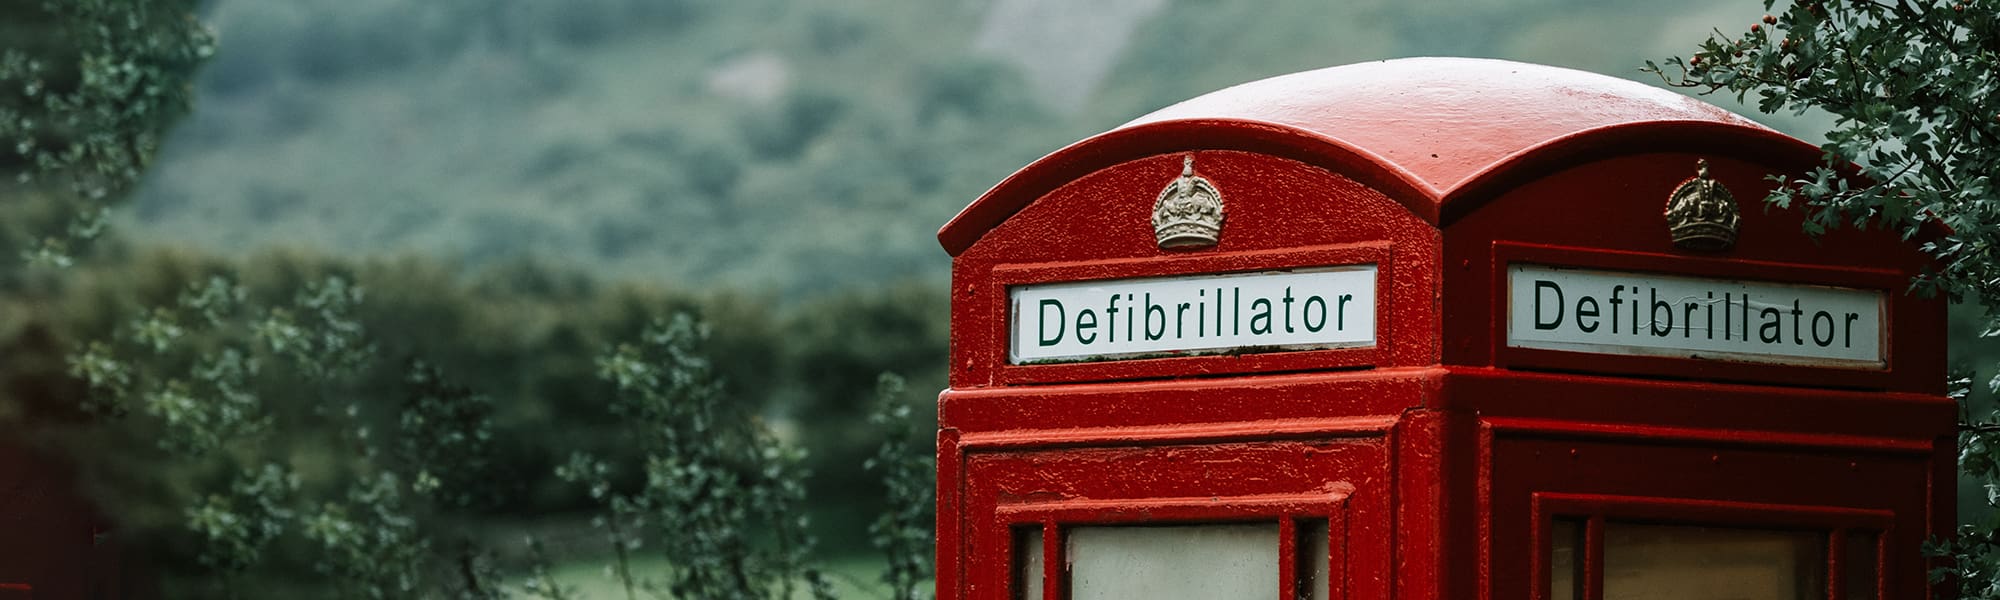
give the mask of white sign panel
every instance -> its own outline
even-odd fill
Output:
[[[1763,363],[1868,368],[1884,368],[1885,296],[1879,291],[1817,286],[1680,277],[1515,264],[1509,266],[1508,345],[1514,347],[1620,354],[1704,358]]]
[[[1117,359],[1172,354],[1288,350],[1370,346],[1375,343],[1376,309],[1376,268],[1373,264],[1273,272],[1077,282],[1010,287],[1010,363],[1017,364],[1048,361]]]

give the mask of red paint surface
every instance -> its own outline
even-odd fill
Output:
[[[1540,592],[1548,540],[1536,529],[1552,515],[1882,532],[1884,598],[1924,596],[1921,538],[1948,533],[1952,516],[1953,404],[1943,396],[1944,305],[1902,293],[1926,259],[1909,244],[1881,232],[1837,232],[1815,242],[1798,235],[1799,213],[1762,209],[1766,172],[1798,172],[1818,162],[1817,149],[1700,102],[1625,81],[1554,68],[1486,60],[1417,59],[1334,68],[1255,82],[1188,101],[1070,146],[1026,167],[978,199],[939,233],[954,262],[950,385],[939,400],[939,598],[1008,598],[1014,527],[1236,520],[1326,519],[1334,523],[1335,598],[1531,598]],[[1881,369],[1759,365],[1683,358],[1614,356],[1505,347],[1504,269],[1510,261],[1712,278],[1824,284],[1883,290],[1889,299],[1888,367]],[[1248,271],[1358,263],[1378,263],[1378,344],[1369,348],[1036,365],[1007,365],[1007,285]],[[1698,255],[1671,247],[1662,214],[1670,190],[1693,174],[1695,158],[1704,158],[1744,209],[1740,243],[1730,252]],[[1223,194],[1228,219],[1216,248],[1169,252],[1156,248],[1149,219],[1152,203],[1188,154]],[[1050,590],[1061,589],[1060,534],[1044,535]]]
[[[0,443],[0,598],[66,599],[71,598],[127,598],[115,543],[104,533],[105,523],[76,489],[72,477],[53,459],[12,444]]]

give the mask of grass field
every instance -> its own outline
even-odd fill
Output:
[[[860,554],[824,559],[819,564],[832,583],[835,594],[840,598],[855,599],[888,598],[889,590],[879,579],[886,562],[882,557],[870,554]],[[552,578],[575,593],[574,597],[585,600],[623,600],[627,598],[626,592],[610,571],[608,560],[570,561],[557,566],[551,571]],[[635,559],[632,565],[636,574],[641,576],[662,571],[667,563],[659,556],[644,556]],[[805,599],[811,596],[802,588],[794,593],[793,598]],[[634,598],[652,598],[640,589]]]

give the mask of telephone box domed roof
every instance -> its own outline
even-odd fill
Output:
[[[1695,150],[1792,161],[1818,159],[1819,149],[1701,100],[1628,80],[1570,69],[1500,60],[1460,58],[1412,58],[1353,64],[1285,75],[1238,85],[1181,102],[1050,154],[1004,180],[965,209],[939,232],[940,241],[954,256],[1031,201],[1070,180],[1116,163],[1167,152],[1208,149],[1241,150],[1271,154],[1324,166],[1380,189],[1432,223],[1446,222],[1471,207],[1452,207],[1453,201],[1517,182],[1521,173],[1541,172],[1596,155],[1675,150]]]

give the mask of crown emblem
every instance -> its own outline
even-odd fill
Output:
[[[1738,237],[1739,211],[1732,194],[1722,185],[1710,177],[1705,159],[1698,159],[1697,164],[1697,175],[1681,184],[1671,193],[1665,212],[1673,243],[1683,249],[1699,251],[1725,251],[1732,248]]]
[[[1218,243],[1220,231],[1224,221],[1224,207],[1221,195],[1210,181],[1194,173],[1193,154],[1184,157],[1182,174],[1160,192],[1154,206],[1152,220],[1158,245],[1162,249],[1186,249],[1208,247]]]

